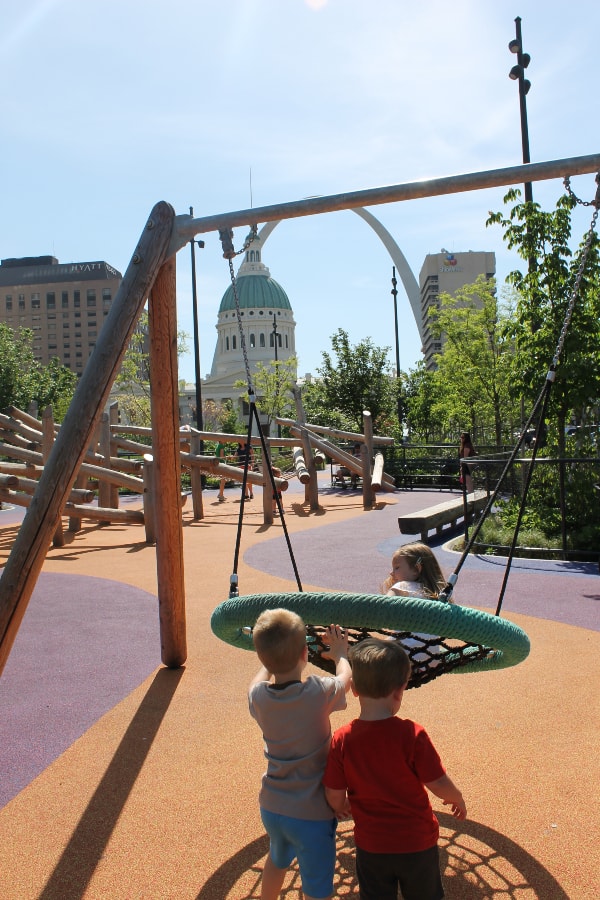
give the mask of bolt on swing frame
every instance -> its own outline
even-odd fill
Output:
[[[516,166],[295,201],[194,219],[191,215],[178,215],[162,200],[152,210],[97,341],[95,351],[82,376],[36,490],[0,579],[0,675],[3,669],[43,565],[46,554],[69,493],[101,415],[133,329],[150,295],[151,362],[158,372],[152,402],[152,421],[156,474],[162,485],[157,494],[156,519],[162,531],[156,549],[161,653],[162,662],[169,667],[180,667],[187,659],[182,524],[180,504],[178,426],[176,336],[176,303],[175,254],[199,233],[342,210],[598,172],[600,168],[600,153],[592,155]]]

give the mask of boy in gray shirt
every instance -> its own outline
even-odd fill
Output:
[[[336,662],[336,676],[311,675],[301,680],[308,658],[305,624],[297,614],[282,608],[262,612],[253,628],[253,641],[262,666],[249,686],[249,710],[261,728],[266,746],[267,770],[263,777],[259,800],[262,820],[270,839],[270,851],[264,868],[261,886],[261,900],[277,900],[288,868],[297,857],[305,900],[329,900],[333,894],[336,819],[325,798],[322,780],[331,738],[330,712],[346,708],[346,694],[350,687],[351,671],[347,658],[348,638],[336,624],[328,627],[325,639],[331,648],[324,655]]]

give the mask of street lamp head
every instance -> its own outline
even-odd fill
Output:
[[[527,68],[531,60],[531,56],[527,53],[523,53],[521,56],[521,64],[523,68]]]
[[[516,54],[521,51],[521,42],[517,39],[513,39],[508,43],[508,48],[510,52]]]
[[[531,83],[528,79],[524,79],[523,82],[523,91],[524,95],[527,95],[531,87]]]
[[[510,80],[519,80],[523,75],[523,69],[520,65],[516,65],[511,68],[509,75]]]

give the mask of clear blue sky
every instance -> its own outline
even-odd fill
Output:
[[[129,0],[4,0],[0,52],[3,135],[1,257],[53,254],[62,262],[103,259],[124,273],[151,207],[159,200],[169,201],[178,213],[207,215],[328,194],[520,164],[521,150],[518,86],[507,75],[516,60],[506,46],[515,35],[514,16],[521,16],[524,49],[531,57],[527,103],[532,161],[600,153],[598,38],[600,34],[599,0],[497,2],[493,0],[424,0],[416,5],[396,0]],[[277,227],[264,248],[263,259],[288,294],[295,313],[300,374],[314,372],[337,327],[345,327],[353,343],[369,336],[395,359],[391,260],[377,237],[359,217],[349,211],[293,220]],[[503,245],[499,228],[485,229],[488,210],[501,208],[505,188],[371,208],[400,245],[417,279],[425,254],[441,250],[495,250],[500,281],[518,261]],[[216,233],[197,254],[201,371],[208,373],[214,352],[216,315],[229,276]],[[401,367],[411,368],[420,357],[420,343],[407,298],[399,291]],[[180,328],[192,333],[190,254],[188,246],[178,254],[178,303]],[[533,184],[534,199],[550,209],[562,191],[562,181]],[[594,195],[593,175],[573,179],[573,188],[588,199]],[[192,381],[194,369],[191,353],[181,361],[180,376]],[[576,220],[582,234],[590,220],[587,209]],[[238,229],[234,241],[240,247],[247,229]]]

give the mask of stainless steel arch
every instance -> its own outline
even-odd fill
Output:
[[[390,233],[374,215],[361,206],[350,210],[362,218],[375,232],[386,248],[395,265],[409,300],[411,308],[421,341],[423,338],[422,324],[420,310],[420,294],[417,281],[402,251]],[[283,219],[265,223],[258,234],[263,245],[274,229]]]

